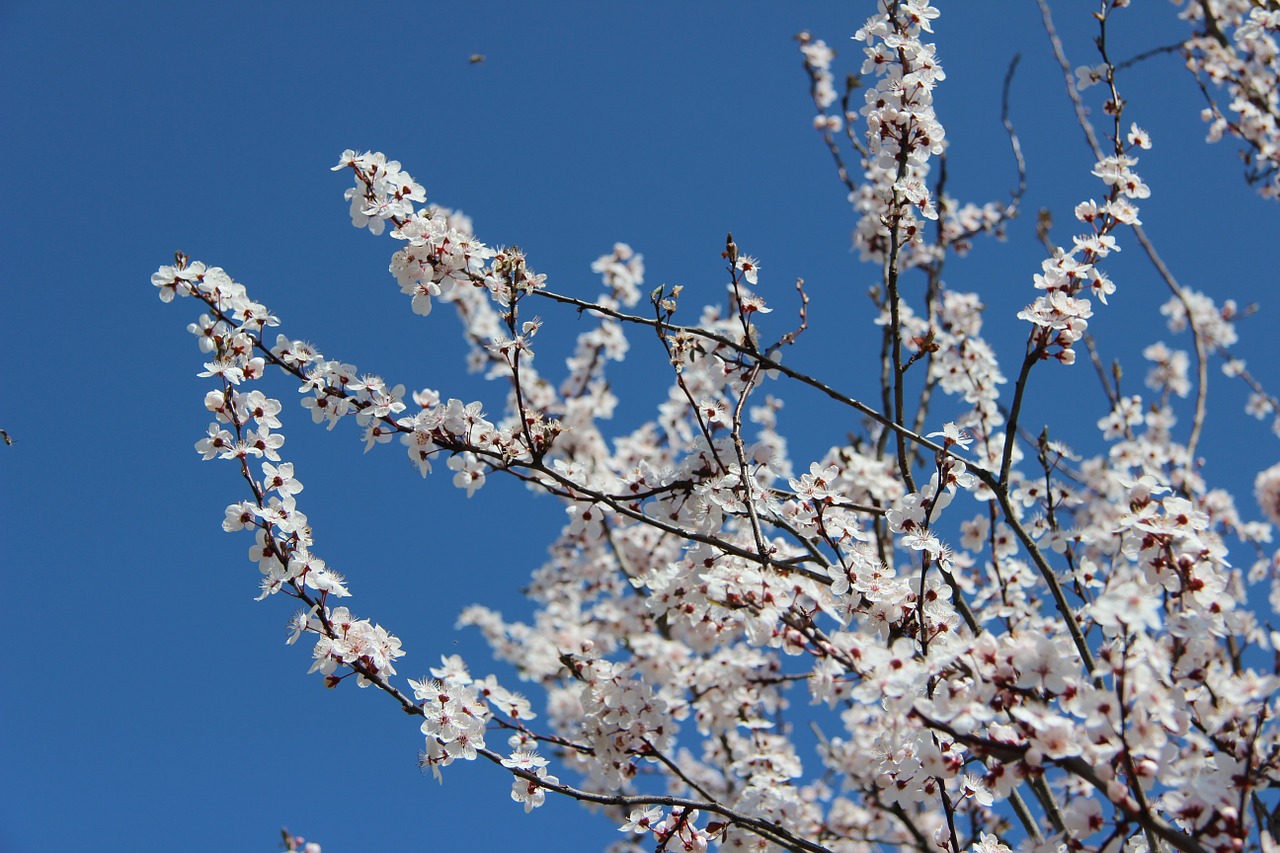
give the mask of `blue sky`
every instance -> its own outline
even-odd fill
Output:
[[[324,691],[304,649],[283,645],[286,601],[255,603],[256,573],[244,556],[251,540],[219,531],[223,506],[245,495],[231,467],[201,462],[191,448],[207,425],[191,304],[161,305],[147,279],[176,249],[225,268],[284,319],[284,331],[389,380],[469,399],[500,400],[463,371],[457,325],[444,313],[414,317],[386,269],[393,242],[350,228],[341,194],[349,178],[328,173],[343,148],[376,149],[402,161],[436,202],[467,211],[487,244],[520,244],[557,290],[595,294],[589,263],[621,239],[646,256],[649,284],[684,283],[688,301],[721,297],[724,233],[762,261],[761,289],[782,315],[797,275],[815,300],[811,333],[787,358],[863,395],[876,381],[866,359],[878,340],[864,294],[878,274],[848,250],[852,218],[817,135],[793,34],[807,28],[839,49],[838,77],[858,63],[849,37],[871,10],[871,2],[342,4],[5,2],[0,4],[0,123],[9,163],[0,215],[3,232],[0,361],[8,367],[0,421],[16,443],[0,449],[0,530],[11,653],[0,699],[0,850],[274,850],[281,824],[324,843],[326,853],[379,849],[595,849],[619,837],[611,824],[560,802],[527,816],[506,798],[510,780],[488,765],[454,766],[441,787],[417,771],[418,728],[384,698],[353,687]],[[464,653],[477,675],[494,670],[474,633],[453,631],[456,612],[473,601],[521,614],[520,586],[538,564],[562,514],[555,504],[498,481],[467,502],[442,475],[420,482],[396,448],[364,456],[354,431],[314,429],[284,385],[287,445],[324,558],[349,576],[356,611],[393,629],[409,649],[401,674],[418,677],[443,654]],[[1014,177],[999,119],[999,79],[1014,52],[1024,54],[1012,105],[1029,163],[1027,210],[1004,244],[985,244],[948,270],[948,284],[986,297],[989,335],[1010,369],[1027,331],[1013,313],[1027,303],[1043,251],[1033,238],[1034,210],[1049,206],[1066,241],[1072,204],[1101,192],[1031,3],[944,4],[936,39],[947,78],[936,98],[951,143],[950,190],[966,201],[1004,200]],[[1280,388],[1274,357],[1274,248],[1280,211],[1244,187],[1230,145],[1204,146],[1196,92],[1175,58],[1159,57],[1123,77],[1130,113],[1156,140],[1137,168],[1154,192],[1141,211],[1149,233],[1184,284],[1262,307],[1243,327],[1240,352],[1267,387]],[[1243,419],[1244,390],[1215,372],[1203,452],[1211,481],[1231,489],[1252,516],[1251,477],[1278,457],[1267,425]],[[1128,358],[1127,389],[1140,392],[1140,348],[1165,335],[1155,313],[1165,294],[1130,240],[1108,269],[1120,290],[1092,324],[1108,356]],[[1085,365],[1038,374],[1025,423],[1060,422],[1069,445],[1097,447],[1091,424],[1105,413],[1095,379]],[[781,416],[802,465],[858,425],[798,395]],[[1112,45],[1124,57],[1183,36],[1171,4],[1155,2],[1117,17]],[[639,422],[664,389],[648,381],[662,357],[641,342],[621,375],[620,427]],[[1092,61],[1086,5],[1063,1],[1056,12],[1075,65]],[[560,327],[571,341],[574,318],[549,314],[540,342]],[[554,373],[552,342],[540,369]]]

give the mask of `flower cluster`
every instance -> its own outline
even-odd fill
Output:
[[[885,257],[899,243],[910,245],[919,241],[921,226],[916,214],[931,220],[939,217],[927,183],[930,157],[943,153],[945,133],[933,109],[933,89],[947,77],[937,59],[935,45],[921,41],[920,34],[932,32],[931,21],[940,14],[925,0],[911,0],[905,3],[881,3],[882,10],[859,29],[853,40],[865,43],[862,75],[875,75],[876,85],[866,91],[859,114],[866,123],[866,190],[858,194],[855,204],[861,216],[854,241],[866,257]]]
[[[1128,149],[1097,162],[1093,172],[1110,188],[1107,200],[1100,204],[1092,200],[1076,205],[1075,218],[1091,228],[1088,233],[1075,237],[1071,250],[1060,248],[1041,264],[1041,273],[1034,275],[1034,287],[1045,292],[1017,316],[1037,326],[1032,342],[1039,358],[1052,357],[1065,364],[1075,362],[1074,344],[1083,337],[1093,310],[1090,295],[1106,305],[1108,296],[1115,292],[1115,284],[1095,266],[1102,259],[1119,250],[1113,231],[1120,226],[1139,224],[1138,210],[1132,200],[1149,197],[1150,190],[1132,169],[1138,160],[1127,152],[1136,148],[1147,149],[1151,144],[1145,132],[1134,123],[1127,134]]]
[[[297,508],[297,496],[303,489],[291,462],[284,462],[279,452],[285,441],[279,432],[282,403],[249,386],[263,377],[267,361],[300,373],[302,366],[324,365],[307,379],[310,387],[350,386],[350,394],[335,389],[327,414],[335,423],[358,399],[360,415],[370,420],[381,406],[389,412],[402,389],[390,392],[372,376],[357,380],[353,367],[326,362],[309,344],[278,344],[279,353],[267,351],[261,340],[264,329],[280,323],[264,306],[250,299],[245,288],[221,270],[179,255],[175,264],[161,267],[151,278],[164,302],[179,296],[198,298],[212,311],[188,327],[212,359],[199,376],[220,379],[221,388],[206,393],[204,405],[215,418],[195,448],[205,460],[220,459],[236,462],[254,498],[228,505],[222,525],[225,531],[253,530],[256,541],[248,552],[261,574],[261,598],[284,591],[307,606],[290,620],[289,644],[305,633],[317,634],[312,671],[322,674],[330,687],[353,673],[362,687],[396,674],[394,662],[404,654],[398,638],[366,619],[356,619],[346,607],[328,608],[328,598],[350,596],[344,578],[313,552],[314,540],[306,515]],[[261,479],[250,465],[259,460]]]
[[[477,750],[485,748],[484,733],[490,714],[488,706],[479,694],[480,685],[475,683],[460,660],[443,658],[443,666],[430,671],[435,678],[409,682],[413,695],[421,704],[423,716],[421,731],[426,737],[426,748],[421,757],[422,767],[431,769],[437,780],[441,779],[440,768],[449,765],[458,757],[468,760],[476,760]]]
[[[1280,10],[1244,0],[1194,0],[1185,4],[1182,16],[1197,26],[1197,33],[1184,44],[1186,67],[1202,82],[1208,103],[1201,115],[1209,125],[1208,141],[1216,142],[1229,135],[1241,140],[1246,179],[1266,198],[1280,199],[1280,102],[1275,83],[1280,74]],[[1209,85],[1226,90],[1226,107],[1209,95]]]
[[[410,175],[402,170],[399,161],[388,161],[383,154],[371,152],[359,154],[351,150],[345,150],[333,171],[352,168],[358,176],[356,185],[346,191],[345,197],[350,203],[350,214],[353,226],[360,228],[366,227],[375,235],[382,234],[387,221],[410,216],[413,211],[413,202],[422,202],[426,200],[425,189],[414,181]]]

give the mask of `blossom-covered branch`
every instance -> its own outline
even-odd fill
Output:
[[[1096,161],[1073,213],[1080,232],[1059,246],[1042,227],[1047,258],[1016,276],[1030,285],[1012,388],[985,333],[980,295],[947,286],[941,271],[985,235],[998,239],[1018,211],[1025,166],[1004,100],[1019,181],[1010,203],[963,204],[946,192],[946,134],[933,108],[945,77],[931,34],[939,13],[927,0],[887,0],[855,35],[864,62],[838,95],[831,48],[807,33],[799,39],[821,133],[857,216],[852,243],[877,276],[870,322],[880,326],[879,399],[874,405],[847,392],[847,365],[810,373],[782,363],[786,348],[805,346],[811,293],[801,285],[799,328],[771,331],[768,268],[729,237],[721,248],[727,299],[689,312],[680,287],[660,286],[643,303],[644,258],[621,242],[591,265],[602,284],[595,296],[553,288],[521,249],[484,244],[466,215],[428,204],[425,187],[382,153],[345,151],[336,167],[354,180],[346,194],[353,224],[398,241],[388,267],[414,313],[435,324],[442,304],[459,317],[469,364],[500,387],[496,401],[465,400],[428,387],[413,392],[274,330],[281,321],[224,271],[180,255],[152,277],[162,299],[195,298],[206,313],[190,327],[207,356],[209,429],[196,451],[235,463],[249,494],[226,509],[225,530],[252,530],[263,599],[280,593],[299,602],[288,641],[314,637],[313,668],[330,688],[353,676],[420,720],[423,766],[439,778],[454,761],[483,758],[512,776],[511,797],[531,811],[550,793],[605,807],[624,835],[667,849],[850,851],[897,848],[997,851],[1025,848],[1231,850],[1274,844],[1266,809],[1280,775],[1276,669],[1261,668],[1277,646],[1246,585],[1269,580],[1272,610],[1280,606],[1280,559],[1265,554],[1271,525],[1243,518],[1228,493],[1210,486],[1194,452],[1208,411],[1205,363],[1217,356],[1253,386],[1255,411],[1278,404],[1230,355],[1235,312],[1179,285],[1141,230],[1138,205],[1158,195],[1135,171],[1150,135],[1126,119],[1106,24],[1125,2],[1102,4],[1097,59],[1067,84]],[[282,402],[264,390],[275,375],[294,385],[315,424],[355,422],[366,451],[398,440],[421,477],[442,461],[469,497],[495,476],[511,476],[563,503],[566,521],[527,589],[535,607],[529,622],[510,621],[481,603],[460,616],[542,701],[538,703],[454,656],[400,685],[401,641],[333,600],[350,596],[346,580],[316,554],[297,463],[283,459]],[[1188,355],[1158,341],[1147,347],[1149,399],[1109,386],[1093,455],[1075,453],[1029,404],[1030,385],[1072,365],[1094,309],[1118,289],[1101,266],[1133,235],[1174,297],[1162,309],[1171,332],[1191,329],[1199,367],[1191,435],[1179,442],[1174,405],[1190,391]],[[627,358],[652,360],[668,388],[652,419],[627,432],[606,430],[616,402],[608,371]],[[827,450],[793,449],[782,431],[784,395],[803,395],[860,424]],[[534,356],[563,316],[586,318],[558,382]],[[1266,13],[1241,23],[1205,0],[1204,25],[1237,27],[1254,53],[1273,28]],[[1280,523],[1280,473],[1262,472],[1257,487],[1267,519]],[[1101,138],[1085,114],[1090,82],[1112,122]],[[1259,555],[1247,570],[1227,560],[1235,543]],[[1265,107],[1263,81],[1255,67],[1248,85]],[[1044,6],[1053,49],[1070,68]],[[1266,138],[1250,131],[1258,164]]]

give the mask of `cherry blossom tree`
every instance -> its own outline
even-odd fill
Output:
[[[429,387],[412,391],[281,332],[281,320],[222,269],[181,255],[151,277],[163,301],[191,297],[204,313],[190,327],[203,353],[210,425],[196,452],[237,465],[246,489],[225,511],[224,530],[251,532],[262,600],[282,595],[297,603],[288,643],[313,642],[311,668],[330,689],[350,680],[402,706],[423,732],[422,766],[438,779],[473,761],[511,778],[511,798],[528,811],[557,796],[603,807],[621,831],[616,850],[1167,850],[1274,850],[1280,834],[1277,648],[1266,611],[1280,609],[1280,557],[1267,550],[1280,513],[1280,465],[1256,474],[1261,522],[1205,478],[1197,457],[1214,366],[1250,388],[1248,414],[1280,423],[1280,405],[1231,353],[1241,312],[1230,299],[1180,285],[1142,228],[1141,207],[1160,194],[1136,170],[1152,141],[1133,119],[1109,26],[1128,0],[1096,6],[1096,55],[1073,68],[1041,0],[1047,34],[1096,167],[1082,175],[1070,239],[1055,240],[1049,215],[1041,214],[1042,263],[1010,274],[1027,283],[1024,339],[995,342],[984,337],[982,296],[945,285],[943,267],[980,240],[997,240],[1020,210],[1025,169],[1004,86],[1012,193],[1002,202],[969,203],[950,196],[942,177],[947,138],[932,105],[947,80],[934,33],[946,24],[929,0],[885,0],[852,37],[862,60],[840,84],[834,50],[810,33],[797,36],[816,114],[813,122],[858,215],[852,245],[879,279],[865,323],[881,340],[879,363],[853,367],[879,376],[879,395],[862,400],[841,389],[847,365],[821,376],[787,366],[786,351],[808,345],[808,315],[823,293],[769,281],[768,246],[719,245],[727,288],[723,303],[690,307],[678,286],[645,286],[643,257],[621,242],[591,266],[602,284],[594,296],[559,291],[519,248],[487,245],[464,213],[428,203],[425,187],[383,153],[342,153],[352,225],[395,240],[389,270],[418,316],[444,306],[460,317],[468,362],[503,389],[494,399],[467,401]],[[280,388],[294,386],[315,425],[355,424],[366,450],[398,444],[421,477],[447,472],[469,498],[492,477],[510,476],[563,503],[566,521],[528,588],[534,618],[517,623],[480,604],[461,611],[458,626],[478,629],[524,685],[478,676],[458,655],[444,655],[421,681],[398,675],[406,652],[393,632],[350,606],[348,580],[320,556],[303,506],[305,465],[285,460]],[[1266,198],[1280,198],[1280,8],[1259,0],[1187,0],[1187,40],[1175,46],[1203,97],[1210,140],[1238,146],[1246,179]],[[1088,321],[1124,283],[1108,276],[1107,259],[1122,248],[1144,253],[1168,297],[1158,311],[1170,338],[1150,345],[1141,393],[1104,367]],[[1076,454],[1052,425],[1027,422],[1026,389],[1088,366],[1092,362],[1110,408]],[[823,454],[793,460],[780,412],[791,394],[815,394],[862,426]],[[653,418],[627,433],[606,431],[616,402],[607,369],[628,357],[647,361],[668,389]],[[534,365],[539,340],[568,334],[570,317],[577,344],[562,370]]]

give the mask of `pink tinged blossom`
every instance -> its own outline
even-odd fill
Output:
[[[1129,167],[1137,162],[1135,158],[1131,158],[1123,155],[1116,155],[1105,157],[1096,164],[1091,173],[1103,180],[1107,185],[1115,185],[1123,183],[1127,176]]]
[[[1131,127],[1126,137],[1129,144],[1145,150],[1150,149],[1152,144],[1149,134],[1135,123]]]
[[[284,435],[273,433],[265,426],[259,426],[258,428],[245,431],[243,443],[246,452],[250,455],[263,457],[274,462],[282,461],[278,452],[285,442]]]
[[[453,455],[448,461],[448,467],[456,472],[452,481],[455,487],[466,490],[468,499],[485,483],[485,473],[484,466],[475,455],[469,452]]]
[[[306,586],[319,592],[337,597],[346,597],[351,595],[344,584],[344,578],[335,572],[321,569],[307,573]]]
[[[241,397],[237,397],[237,409],[242,411],[245,418],[251,418],[262,427],[269,429],[278,429],[282,426],[277,416],[282,412],[283,408],[281,401],[266,397],[260,390],[254,390]]]
[[[534,781],[517,776],[513,782],[511,797],[514,801],[524,805],[524,811],[528,813],[544,804],[547,792],[540,782],[548,784],[559,784],[558,778],[545,773],[545,768],[539,768],[536,772],[536,776],[539,781]]]
[[[941,555],[943,546],[939,539],[930,532],[921,529],[904,535],[901,541],[903,545],[912,550],[924,552],[935,558]]]
[[[973,440],[965,430],[953,422],[947,422],[944,426],[942,431],[930,433],[927,437],[943,437],[944,446],[949,447],[955,445],[966,451]]]
[[[904,496],[885,514],[891,529],[896,533],[902,533],[914,530],[922,526],[925,520],[925,508],[919,493],[913,493]]]
[[[397,430],[381,420],[377,420],[370,423],[364,430],[361,438],[365,443],[364,452],[368,452],[376,445],[389,443]]]
[[[263,469],[264,478],[263,487],[265,491],[276,490],[283,498],[290,498],[303,490],[305,486],[293,477],[294,469],[293,463],[286,463],[276,466],[268,462],[263,462]]]
[[[735,266],[742,274],[744,279],[750,284],[754,286],[758,284],[758,274],[760,267],[758,262],[755,258],[748,256],[743,256],[737,260]]]
[[[244,380],[245,376],[238,360],[221,359],[205,363],[205,369],[196,375],[203,378],[218,376],[233,385],[237,385]]]
[[[970,798],[980,806],[989,807],[993,804],[994,798],[979,775],[971,773],[965,773],[961,779],[961,797]]]
[[[665,818],[653,827],[654,837],[668,839],[666,845],[668,850],[674,849],[692,853],[700,853],[707,850],[711,840],[706,831],[695,825],[700,812],[676,808]]]
[[[1096,66],[1080,66],[1075,69],[1075,79],[1077,88],[1082,90],[1099,83],[1106,79],[1107,73],[1107,67],[1104,63]]]
[[[221,427],[216,423],[212,423],[208,429],[206,436],[195,444],[196,451],[201,454],[203,459],[207,461],[220,456],[224,458],[234,455],[236,444],[235,437],[228,431]]]
[[[434,667],[430,669],[432,675],[447,685],[458,686],[464,686],[472,683],[472,679],[467,670],[466,665],[460,656],[455,655],[441,657],[442,667]]]
[[[1089,611],[1094,621],[1110,633],[1120,629],[1157,631],[1160,627],[1162,605],[1160,596],[1155,590],[1145,589],[1134,581],[1125,581],[1108,587],[1090,606]]]
[[[314,617],[319,605],[315,605],[310,611],[298,610],[290,618],[287,625],[289,635],[285,643],[292,646],[305,631],[319,631],[320,627]]]
[[[985,545],[990,525],[989,517],[983,516],[977,516],[972,519],[961,523],[961,547],[970,551],[981,551]]]
[[[833,465],[824,468],[815,462],[810,465],[809,473],[801,475],[799,479],[789,479],[789,486],[799,495],[819,503],[829,502],[835,496],[834,484],[839,472],[837,467]]]
[[[985,831],[980,833],[979,840],[972,845],[970,853],[1011,853],[1011,848],[999,841],[998,837]]]
[[[432,469],[430,461],[432,457],[438,449],[429,431],[414,429],[410,429],[413,423],[412,419],[402,419],[396,423],[407,430],[401,432],[401,442],[406,446],[408,457],[421,476],[425,477]]]
[[[647,806],[649,807],[632,809],[627,820],[619,827],[619,831],[625,833],[644,834],[652,831],[653,827],[663,820],[663,812],[660,806]]]
[[[231,532],[243,529],[247,526],[254,526],[258,516],[258,507],[250,502],[242,501],[228,506],[225,511],[225,518],[222,526],[224,531]]]
[[[494,709],[514,720],[527,721],[535,719],[537,715],[531,710],[531,704],[527,698],[519,693],[507,690],[498,684],[495,676],[491,675],[478,684],[478,692]]]
[[[1014,637],[1009,659],[1019,673],[1017,682],[1019,686],[1040,690],[1053,694],[1060,694],[1066,691],[1069,683],[1077,676],[1080,670],[1079,659],[1068,643],[1060,639],[1039,634],[1031,634]]]

